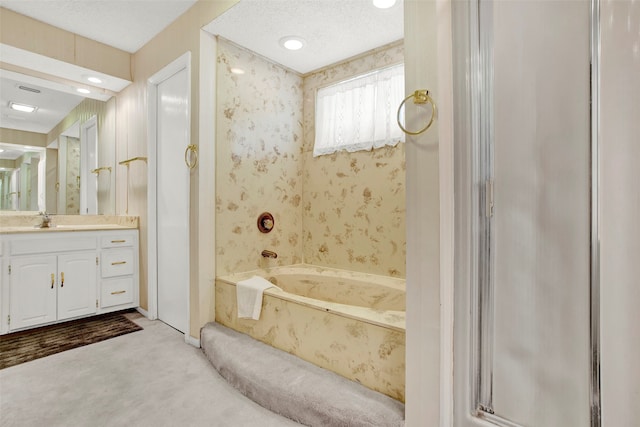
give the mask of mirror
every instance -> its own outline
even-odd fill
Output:
[[[45,193],[42,178],[45,174],[46,158],[46,152],[45,148],[22,145],[0,144],[0,210],[17,211],[33,211],[42,210],[45,205]]]
[[[115,97],[104,101],[84,97],[62,84],[2,69],[0,73],[0,104],[2,109],[0,119],[0,194],[0,211],[43,211],[59,214],[115,214]],[[36,107],[32,113],[11,107],[15,104]]]

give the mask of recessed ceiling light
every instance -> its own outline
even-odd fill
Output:
[[[31,113],[37,110],[37,107],[18,103],[10,102],[10,107],[14,110],[24,112]]]
[[[245,74],[245,71],[243,69],[239,68],[231,68],[230,71],[234,74],[240,75]]]
[[[5,151],[4,149],[0,149],[0,153],[1,153]]]
[[[395,5],[396,4],[396,0],[373,0],[373,5],[378,8],[382,9],[386,9],[391,7]]]
[[[83,94],[87,94],[91,93],[90,90],[83,88],[77,88],[76,91]]]
[[[287,36],[282,38],[281,38],[279,42],[285,48],[289,50],[298,50],[302,48],[305,44],[305,42],[302,38],[294,36]]]
[[[89,82],[97,84],[103,83],[103,80],[97,77],[93,76],[89,76],[86,78]]]

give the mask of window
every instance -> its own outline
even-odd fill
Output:
[[[318,90],[316,100],[316,120],[314,156],[333,153],[339,150],[345,150],[350,152],[378,148],[388,145],[395,146],[399,142],[404,142],[404,134],[397,125],[395,113],[404,96],[404,65],[400,64],[365,74]]]

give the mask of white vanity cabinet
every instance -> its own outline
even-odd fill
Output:
[[[57,321],[57,256],[23,256],[12,259],[9,265],[9,293],[11,297],[10,312],[7,323],[10,329],[17,329]]]
[[[101,242],[102,253],[101,254],[100,307],[105,310],[125,304],[130,304],[135,300],[138,287],[137,268],[138,263],[137,259],[138,249],[137,234],[128,233],[115,233],[102,237]]]
[[[61,321],[129,308],[138,307],[138,231],[134,229],[122,230],[76,231],[36,231],[29,233],[12,233],[0,235],[0,259],[3,269],[0,298],[0,317],[2,321],[0,333],[6,333]]]
[[[9,264],[11,268],[9,281],[10,309],[10,317],[7,322],[10,330],[20,329],[96,313],[96,248],[82,252],[73,252],[57,255],[37,255],[12,257]]]

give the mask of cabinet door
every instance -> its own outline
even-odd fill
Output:
[[[96,258],[96,252],[78,253],[58,255],[58,320],[62,320],[94,313],[96,312],[96,277],[97,273]]]
[[[10,293],[10,330],[56,321],[56,294],[57,274],[56,256],[29,256],[11,258]]]

